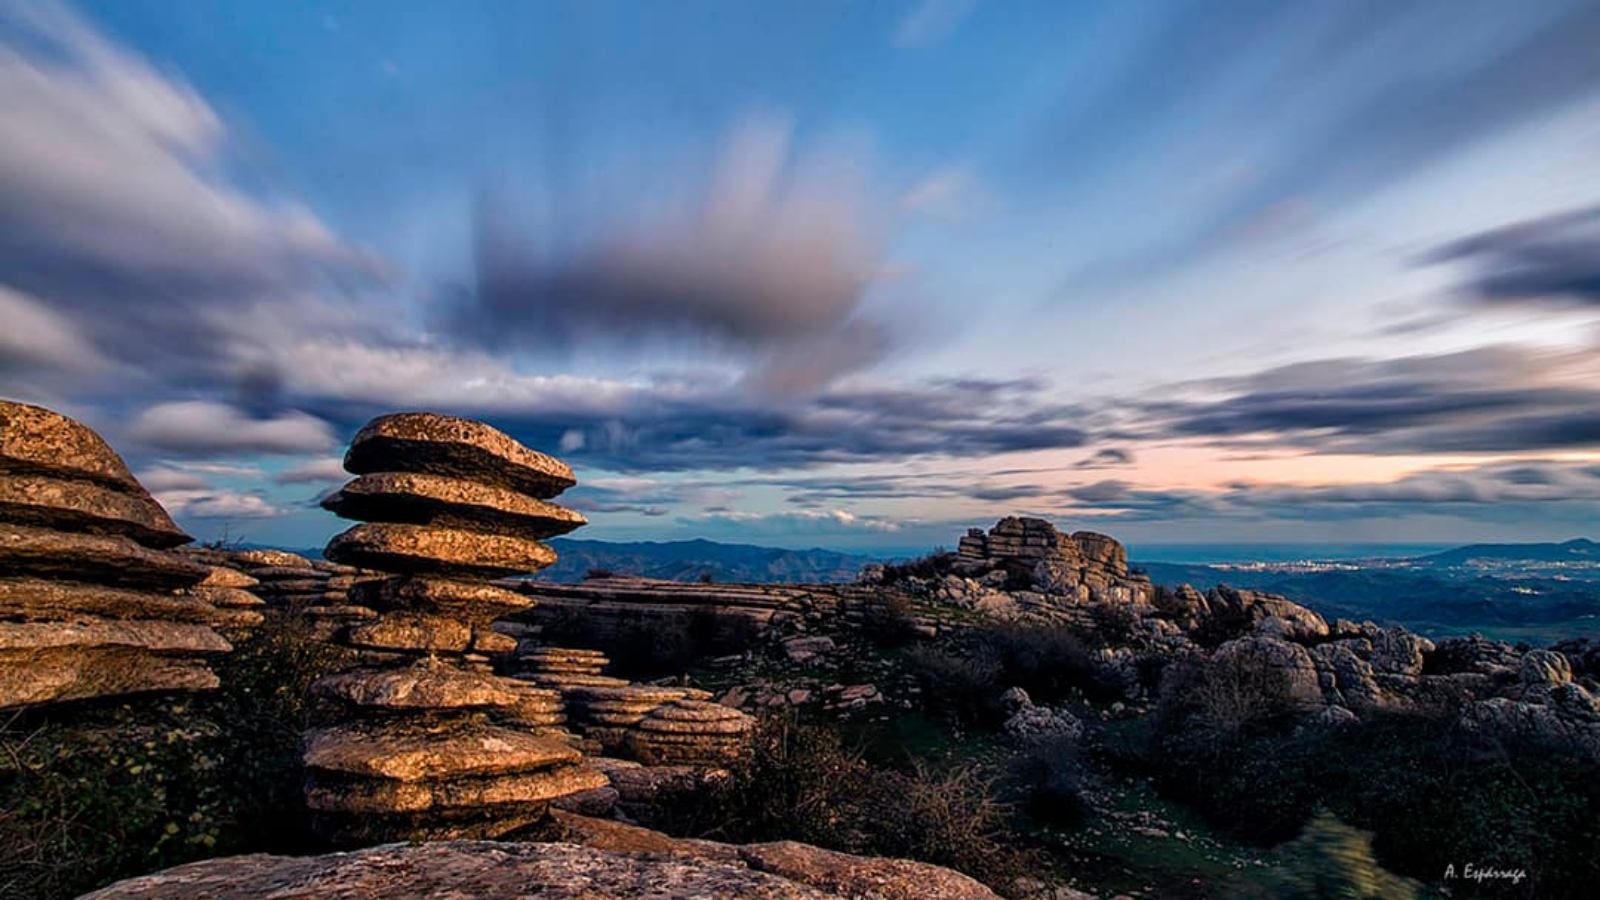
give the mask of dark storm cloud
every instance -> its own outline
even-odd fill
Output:
[[[1459,262],[1468,268],[1467,290],[1487,303],[1505,304],[1521,302],[1558,303],[1585,306],[1600,306],[1600,206],[1544,217],[1479,234],[1448,244],[1429,256],[1433,262]]]
[[[1336,359],[1272,368],[1241,378],[1198,382],[1162,392],[1174,395],[1185,387],[1227,395],[1221,399],[1149,401],[1138,410],[1143,422],[1131,428],[1149,438],[1198,437],[1260,445],[1310,446],[1323,451],[1379,453],[1532,452],[1600,446],[1600,384],[1575,379],[1555,380],[1548,372],[1573,362],[1571,356],[1532,348],[1492,347],[1458,353],[1384,360]]]

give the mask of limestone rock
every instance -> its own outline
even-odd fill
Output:
[[[172,590],[191,586],[205,579],[210,570],[172,554],[149,549],[126,537],[62,532],[0,522],[0,576],[29,576],[159,590]]]
[[[151,621],[94,620],[79,622],[13,623],[0,621],[0,708],[119,694],[207,689],[217,687],[217,679],[201,659],[204,655],[229,651],[232,647],[206,625]]]
[[[436,573],[448,576],[494,578],[534,572],[555,562],[556,554],[548,547],[530,539],[424,526],[390,523],[370,523],[356,526],[334,537],[325,552],[329,559],[363,567],[409,573]]]
[[[508,489],[443,476],[406,472],[382,472],[360,476],[323,501],[321,506],[348,519],[415,524],[529,538],[544,538],[565,534],[587,523],[582,514]]]
[[[441,475],[508,489],[540,499],[549,499],[577,483],[570,468],[560,461],[521,445],[505,433],[476,421],[428,413],[403,413],[380,417],[369,423],[355,436],[344,460],[347,471],[362,475],[380,472],[409,472]]]
[[[36,474],[91,482],[135,496],[144,495],[144,490],[122,460],[98,434],[80,423],[47,409],[0,399],[0,474]]]
[[[76,621],[88,617],[107,619],[147,619],[197,623],[210,622],[215,612],[209,597],[195,593],[180,595],[101,585],[20,577],[16,578],[0,578],[0,616],[28,621]]]
[[[309,768],[341,774],[394,780],[406,783],[471,776],[485,776],[547,769],[579,762],[582,754],[565,744],[514,730],[487,728],[440,732],[393,723],[370,725],[349,725],[314,731],[307,736],[303,760]]]
[[[124,489],[112,489],[93,482],[67,480],[50,476],[0,473],[0,518],[15,524],[94,534],[118,535],[130,538],[147,547],[169,548],[188,543],[193,539],[177,527],[163,508],[141,488],[136,494]]]
[[[348,596],[352,603],[381,611],[404,610],[427,612],[473,619],[484,617],[490,620],[533,605],[533,601],[524,595],[485,584],[426,577],[401,576],[392,578],[360,582],[350,587]]]
[[[468,672],[440,663],[424,661],[407,668],[384,670],[363,670],[327,676],[312,685],[312,692],[357,706],[395,710],[448,710],[515,706],[519,699],[518,694],[501,679],[494,676]]]
[[[926,864],[854,857],[797,845],[764,845],[747,860],[712,859],[687,852],[661,852],[659,847],[691,844],[659,836],[656,852],[611,851],[562,843],[540,844],[446,841],[413,845],[396,844],[319,857],[247,856],[208,860],[125,881],[89,895],[82,900],[328,900],[332,898],[450,897],[454,900],[632,900],[686,898],[706,900],[997,900],[996,895],[964,876]]]

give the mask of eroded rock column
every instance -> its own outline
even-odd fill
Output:
[[[364,522],[333,538],[324,553],[338,563],[391,574],[386,578],[354,584],[349,603],[375,611],[377,618],[346,630],[339,639],[360,652],[371,667],[322,680],[312,690],[343,705],[351,721],[306,736],[307,798],[325,836],[339,843],[434,837],[496,837],[535,821],[552,799],[606,785],[605,775],[583,764],[581,753],[568,742],[538,732],[560,726],[559,696],[489,674],[491,658],[515,648],[515,642],[489,628],[495,618],[530,605],[530,598],[486,583],[491,579],[534,572],[555,561],[555,553],[539,541],[584,525],[581,515],[546,501],[576,483],[569,467],[479,422],[431,414],[413,413],[380,417],[358,432],[345,458],[346,468],[358,477],[323,503],[332,512]]]

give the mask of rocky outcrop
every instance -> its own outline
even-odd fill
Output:
[[[350,898],[450,896],[459,900],[632,900],[682,898],[714,900],[998,900],[997,895],[974,880],[944,868],[914,861],[861,857],[790,842],[738,846],[709,841],[677,839],[642,828],[578,816],[561,815],[566,842],[538,844],[456,841],[376,847],[353,853],[297,858],[260,855],[208,860],[125,881],[85,896],[83,900],[314,900],[331,897]]]
[[[1148,603],[1155,593],[1147,578],[1129,570],[1125,547],[1111,537],[1095,532],[1062,533],[1046,520],[1028,517],[1006,517],[987,532],[972,528],[959,540],[955,566],[956,573],[983,581],[988,573],[1004,573],[1003,584],[1020,585],[1049,597],[1080,603],[1097,602]]]
[[[260,620],[248,609],[253,598],[239,587],[219,588],[216,573],[169,550],[190,540],[128,470],[122,459],[93,431],[71,419],[39,407],[0,400],[0,708],[148,692],[203,690],[218,685],[206,657],[231,649],[214,627],[250,625]]]
[[[756,722],[752,717],[733,708],[701,700],[682,699],[658,706],[645,716],[629,734],[626,745],[635,759],[647,764],[715,766],[733,762],[746,752]]]
[[[529,598],[481,582],[483,578],[536,570],[555,558],[537,539],[576,528],[582,517],[544,502],[573,480],[567,467],[482,424],[429,414],[404,414],[377,419],[357,434],[346,457],[347,468],[362,476],[323,503],[338,514],[379,517],[385,520],[356,526],[332,539],[325,554],[336,563],[389,572],[387,577],[359,580],[349,588],[347,608],[370,610],[372,618],[350,622],[335,636],[375,666],[319,680],[312,691],[347,710],[345,722],[306,734],[307,801],[324,836],[339,844],[398,838],[497,837],[538,820],[553,800],[606,786],[605,775],[583,763],[581,751],[559,733],[565,714],[557,694],[492,673],[491,660],[517,644],[489,627],[498,616],[530,606]]]

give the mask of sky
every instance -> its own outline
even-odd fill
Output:
[[[373,415],[421,409],[480,418],[573,465],[580,484],[561,499],[590,518],[576,537],[615,541],[693,539],[860,550],[950,547],[965,528],[1024,513],[1131,543],[1424,544],[1600,536],[1600,44],[1600,5],[1590,1],[993,3],[974,0],[763,2],[0,2],[0,396],[48,406],[95,426],[196,538],[315,548],[344,526],[315,502],[341,483],[344,444]]]

